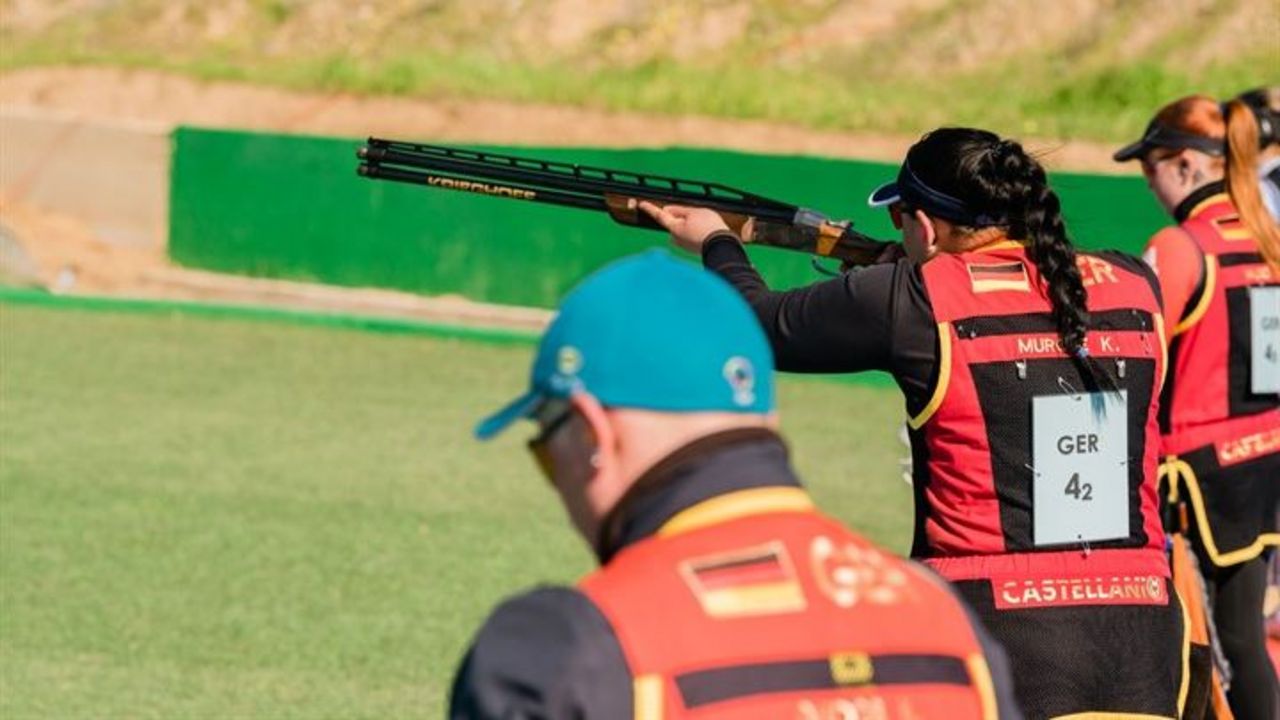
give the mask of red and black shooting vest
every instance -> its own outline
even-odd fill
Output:
[[[632,674],[636,720],[664,718],[769,718],[884,717],[996,718],[995,700],[990,672],[966,613],[941,582],[919,567],[884,552],[814,510],[804,490],[774,487],[737,491],[700,503],[677,514],[654,535],[622,550],[604,567],[582,580],[579,587],[605,615],[618,639]]]
[[[1085,342],[1091,361],[1112,380],[1110,388],[1065,353],[1036,267],[1020,244],[1004,241],[969,253],[939,255],[922,266],[923,279],[939,329],[939,368],[932,398],[909,422],[913,435],[918,512],[923,514],[913,553],[950,580],[991,580],[997,608],[1103,604],[1167,604],[1167,570],[1155,479],[1159,444],[1156,409],[1165,368],[1162,310],[1150,279],[1093,255],[1080,253],[1077,259],[1087,293],[1091,320]]]
[[[1227,565],[1253,558],[1267,545],[1280,545],[1280,534],[1275,533],[1274,500],[1280,477],[1232,479],[1233,470],[1280,453],[1280,394],[1252,392],[1253,327],[1251,293],[1254,288],[1280,288],[1280,279],[1268,265],[1227,194],[1216,194],[1194,207],[1180,226],[1191,238],[1204,256],[1203,278],[1179,322],[1173,328],[1169,354],[1170,372],[1163,394],[1159,417],[1162,434],[1163,473],[1167,474],[1174,498],[1185,490],[1197,515],[1202,543],[1214,564]],[[1219,494],[1251,495],[1254,500],[1241,504]],[[1272,505],[1270,519],[1257,506],[1268,496]],[[1233,516],[1232,507],[1242,507],[1252,516],[1247,519]]]

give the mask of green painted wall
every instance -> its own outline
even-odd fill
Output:
[[[375,286],[431,294],[456,294],[489,302],[549,307],[572,283],[609,260],[666,241],[659,233],[618,226],[602,214],[359,178],[355,173],[357,140],[276,135],[182,128],[175,132],[170,219],[170,253],[174,260],[186,266],[255,276],[315,281],[348,286]],[[851,217],[864,231],[886,238],[894,234],[883,213],[866,208],[864,200],[871,189],[897,170],[881,163],[687,149],[623,150],[503,147],[493,151],[724,183],[814,208],[837,217]],[[1063,174],[1054,176],[1075,238],[1084,247],[1116,247],[1135,252],[1165,220],[1140,179]],[[763,273],[775,287],[793,287],[817,278],[806,256],[765,248],[751,250]]]

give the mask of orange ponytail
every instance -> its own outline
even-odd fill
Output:
[[[1280,227],[1274,220],[1264,204],[1259,187],[1258,169],[1259,157],[1259,126],[1250,108],[1241,100],[1237,98],[1226,105],[1226,135],[1227,147],[1226,180],[1228,192],[1242,220],[1255,239],[1260,251],[1274,272],[1280,273]]]

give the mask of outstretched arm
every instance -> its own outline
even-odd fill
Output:
[[[706,209],[675,206],[660,207],[644,201],[639,206],[670,231],[674,244],[683,249],[701,255],[705,266],[731,283],[753,308],[771,342],[778,370],[797,372],[853,372],[872,369],[889,369],[891,317],[888,279],[893,271],[893,265],[879,266],[788,291],[772,291],[752,265],[738,237],[731,232],[717,214]]]

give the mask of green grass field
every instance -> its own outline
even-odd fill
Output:
[[[526,456],[518,430],[485,447],[469,439],[476,418],[522,389],[531,347],[170,313],[131,314],[0,304],[0,718],[439,717],[456,661],[477,625],[497,600],[533,583],[569,582],[590,567],[590,558]],[[896,469],[900,401],[895,391],[805,379],[783,381],[780,406],[798,465],[823,507],[896,550],[906,549],[911,498]]]

